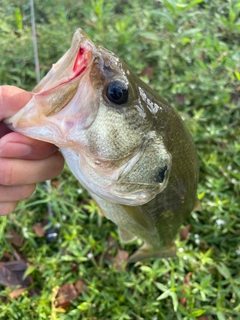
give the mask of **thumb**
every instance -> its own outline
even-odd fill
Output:
[[[17,87],[5,85],[4,86],[0,86],[0,121],[11,116],[16,113],[19,109],[23,108],[31,98],[33,95],[33,93],[24,90]]]

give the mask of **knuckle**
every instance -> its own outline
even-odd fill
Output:
[[[1,159],[0,162],[0,184],[7,186],[9,186],[13,184],[13,168],[11,160],[7,159]]]

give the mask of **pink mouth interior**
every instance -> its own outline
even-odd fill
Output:
[[[62,85],[67,83],[75,79],[79,76],[86,70],[89,59],[91,55],[91,51],[87,50],[84,49],[86,48],[80,47],[78,51],[72,71],[73,71],[73,76],[72,76],[66,81],[59,83],[58,85],[51,89],[51,90]]]
[[[73,67],[73,71],[75,74],[71,80],[75,78],[81,74],[86,68],[86,65],[84,65],[82,68],[82,64],[85,64],[86,62],[87,59],[84,56],[85,49],[82,47],[80,47],[78,53]]]
[[[80,76],[86,69],[92,57],[92,52],[90,48],[85,47],[81,46],[79,49],[75,59],[75,61],[71,71],[69,69],[70,73],[69,77],[67,80],[63,81],[56,85],[51,88],[48,89],[37,94],[37,96],[41,97],[46,96],[52,92],[59,87],[70,82]]]

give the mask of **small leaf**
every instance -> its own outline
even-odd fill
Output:
[[[176,10],[176,1],[169,0],[165,0],[164,3],[165,6],[170,10],[172,14],[174,14]]]
[[[154,68],[149,66],[148,66],[144,68],[140,74],[140,76],[147,76],[149,79],[152,78],[154,70]]]
[[[178,303],[178,298],[176,293],[175,292],[171,292],[171,295],[173,304],[173,308],[175,312],[177,311]]]
[[[78,296],[78,293],[75,288],[73,284],[65,284],[59,288],[57,295],[57,301],[56,305],[57,309],[59,307],[65,308],[69,306],[71,300],[75,300]]]
[[[78,309],[79,309],[83,311],[87,310],[91,308],[91,305],[89,303],[85,302],[81,303],[78,307]]]
[[[119,271],[123,271],[126,267],[128,256],[129,258],[129,253],[127,251],[123,250],[119,250],[118,252],[112,261],[113,266]]]
[[[19,288],[15,290],[13,290],[13,291],[9,293],[9,297],[13,299],[17,299],[23,292],[27,290],[27,288]]]
[[[181,241],[183,241],[187,240],[189,234],[190,228],[191,227],[189,223],[188,225],[184,227],[184,228],[180,230],[180,237]]]
[[[76,290],[78,293],[79,294],[81,294],[84,290],[86,285],[84,281],[80,279],[78,280],[77,281],[74,286]]]
[[[181,3],[177,4],[177,6],[180,10],[181,9],[185,10],[190,8],[198,4],[203,2],[203,0],[195,0],[193,1],[188,4],[179,4]]]
[[[22,247],[22,246],[24,242],[24,238],[17,233],[16,231],[12,230],[10,230],[7,235],[7,241],[12,244],[16,247]]]
[[[46,223],[41,222],[43,223],[38,223],[34,225],[33,226],[32,228],[35,233],[38,237],[44,237],[44,236],[46,232],[45,228],[44,230],[45,224]]]
[[[156,282],[155,284],[159,290],[160,290],[164,292],[168,290],[169,290],[166,286],[160,283]]]
[[[144,265],[140,267],[141,271],[148,273],[151,273],[153,271],[152,268],[148,267],[150,266],[144,266]]]
[[[55,309],[55,312],[58,313],[66,313],[66,310],[63,308],[59,307]]]
[[[217,316],[218,320],[226,320],[225,315],[224,316],[223,312],[219,311],[217,311]]]
[[[236,71],[234,73],[237,79],[240,80],[240,72]]]
[[[226,265],[225,265],[222,263],[218,264],[220,265],[216,265],[216,267],[218,271],[224,278],[229,279],[231,278],[231,274],[229,270]]]
[[[0,284],[7,286],[15,286],[19,285],[22,287],[26,287],[30,286],[31,282],[30,278],[28,275],[24,280],[24,274],[27,268],[27,264],[24,261],[20,260],[19,261],[4,263],[0,263]]]
[[[164,292],[156,299],[158,300],[162,300],[170,296],[171,295],[171,291],[169,290],[168,290]]]
[[[141,32],[141,33],[140,35],[145,38],[151,40],[155,41],[159,41],[160,39],[160,38],[156,33],[148,32]]]
[[[36,270],[36,267],[32,265],[30,267],[29,265],[23,276],[24,279],[31,274]]]
[[[207,310],[199,309],[197,310],[195,310],[190,314],[195,317],[200,317],[197,319],[206,320],[208,319],[207,315],[202,316],[206,311]]]

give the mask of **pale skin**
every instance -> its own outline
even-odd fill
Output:
[[[29,198],[36,188],[36,183],[53,178],[60,174],[63,168],[64,160],[57,147],[51,144],[31,139],[18,133],[12,132],[4,125],[2,121],[16,113],[20,109],[25,106],[27,102],[31,99],[32,94],[16,87],[10,86],[0,86],[0,215],[5,215],[11,213],[15,208],[20,200]]]

